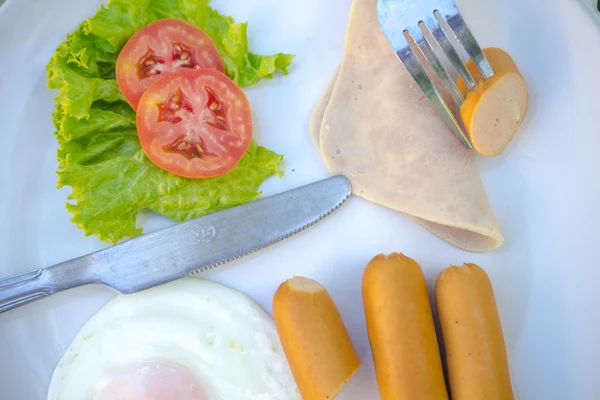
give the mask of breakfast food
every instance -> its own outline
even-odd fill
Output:
[[[314,144],[319,148],[320,146],[321,125],[331,97],[336,83],[339,71],[339,66],[335,72],[332,78],[331,78],[311,114],[309,124],[309,131]]]
[[[401,254],[393,253],[388,256],[378,255],[369,263],[364,272],[362,282],[362,294],[368,334],[372,352],[379,391],[382,400],[407,399],[422,399],[443,400],[448,398],[431,308],[424,275],[419,265],[413,260]]]
[[[206,33],[194,25],[179,19],[167,18],[152,23],[137,31],[127,42],[119,54],[116,64],[116,78],[120,89],[131,106],[136,109],[142,94],[154,81],[168,73],[186,69],[213,68],[221,72],[225,72],[224,64],[215,45]]]
[[[246,152],[252,139],[252,117],[249,103],[243,91],[230,79],[218,70],[201,68],[181,70],[167,74],[152,83],[142,96],[137,111],[136,125],[141,144],[145,153],[152,162],[163,169],[177,175],[192,178],[205,178],[223,175],[235,167]]]
[[[122,400],[145,399],[211,400],[216,399],[239,400],[261,399],[270,400],[300,400],[300,396],[287,362],[272,319],[262,308],[246,295],[220,284],[195,278],[187,278],[127,296],[120,295],[108,303],[82,327],[60,361],[53,375],[47,400]]]
[[[474,91],[468,91],[464,82],[459,78],[457,86],[466,99],[460,108],[460,113],[474,149],[484,156],[492,157],[501,154],[511,141],[524,118],[528,108],[528,91],[526,83],[510,55],[501,49],[497,48],[487,48],[483,50],[495,73],[494,77],[484,80],[473,62],[469,60],[467,64],[468,69],[478,84]]]
[[[462,267],[451,266],[440,274],[435,284],[435,299],[445,348],[450,387],[453,400],[485,399],[490,400],[514,400],[503,334],[492,285],[484,270],[473,264],[466,264]]]
[[[331,174],[343,174],[351,181],[354,193],[368,200],[405,213],[415,218],[421,225],[443,239],[461,248],[471,251],[490,251],[500,246],[503,241],[497,222],[481,181],[472,151],[467,150],[446,125],[424,95],[391,47],[377,23],[376,12],[376,0],[354,0],[347,32],[345,55],[329,97],[325,94],[315,108],[312,124],[312,137],[318,142],[322,157]]]
[[[53,120],[58,147],[58,187],[70,186],[72,190],[66,206],[72,217],[72,221],[88,235],[96,235],[100,240],[115,243],[123,239],[139,236],[142,232],[136,221],[139,213],[150,210],[177,221],[183,221],[259,199],[262,181],[280,172],[282,156],[258,145],[246,134],[239,149],[246,149],[241,159],[234,153],[231,159],[210,157],[210,165],[223,161],[235,166],[226,174],[213,178],[192,179],[169,172],[154,164],[146,155],[137,134],[135,106],[142,92],[157,77],[179,70],[190,70],[198,66],[221,70],[240,87],[250,85],[281,71],[284,75],[294,56],[287,54],[263,55],[252,53],[248,43],[247,23],[238,23],[209,6],[209,1],[177,2],[166,0],[141,1],[133,0],[110,0],[91,17],[87,19],[60,44],[47,65],[49,88],[56,90]],[[186,143],[172,143],[177,150],[186,150]],[[190,164],[199,164],[195,161],[188,162],[182,154],[180,161]],[[138,47],[146,44],[151,45],[151,49]],[[214,150],[207,145],[208,152],[214,154]]]
[[[322,285],[315,281],[304,277],[295,277],[280,285],[273,299],[273,314],[283,347],[303,400],[322,400],[333,399],[336,394],[360,367],[360,362],[338,310],[332,299]]]

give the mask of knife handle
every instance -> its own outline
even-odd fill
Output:
[[[39,269],[0,280],[0,313],[4,312],[47,296],[55,292],[45,277],[45,270]]]
[[[104,283],[102,277],[106,276],[108,265],[93,255],[78,258],[58,264],[48,268],[40,269],[8,277],[0,280],[0,313],[4,312],[47,296],[60,291],[92,283]]]

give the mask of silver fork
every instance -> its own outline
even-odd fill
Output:
[[[416,82],[447,124],[466,147],[473,148],[460,121],[456,117],[426,72],[411,46],[411,39],[415,43],[452,97],[457,108],[464,102],[464,98],[434,49],[434,39],[471,92],[476,87],[477,83],[461,59],[451,40],[458,40],[485,80],[494,76],[494,72],[488,61],[452,0],[377,0],[377,17],[380,25],[389,42]],[[445,21],[451,30],[442,28]]]

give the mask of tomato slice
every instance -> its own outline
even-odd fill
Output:
[[[140,98],[144,92],[155,80],[168,73],[184,69],[212,68],[222,72],[226,70],[216,47],[208,35],[196,26],[178,19],[163,19],[150,24],[136,32],[125,45],[118,57],[116,65],[116,78],[119,86],[125,97],[132,107],[136,109]]]
[[[138,134],[145,153],[158,167],[177,175],[192,178],[202,178],[223,175],[235,167],[249,146],[252,136],[252,117],[249,103],[243,91],[227,75],[212,69],[178,70],[159,78],[146,90],[139,102],[136,119]]]

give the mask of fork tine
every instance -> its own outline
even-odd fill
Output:
[[[473,90],[476,85],[476,83],[473,77],[466,67],[447,35],[440,24],[439,18],[442,18],[439,11],[434,12],[434,18],[426,18],[424,22],[435,38],[453,66],[457,71],[467,86],[469,91]]]
[[[397,54],[404,64],[407,69],[428,99],[433,104],[437,111],[459,139],[467,148],[472,149],[472,146],[459,123],[433,83],[425,71],[409,44],[408,39],[410,37],[414,40],[410,35],[406,29],[402,38],[397,37],[399,48]],[[413,30],[416,35],[420,34],[423,35],[420,29]]]
[[[477,67],[484,79],[488,79],[494,76],[494,72],[488,61],[462,17],[455,5],[453,3],[446,5],[444,12],[440,11],[440,16],[444,17],[471,59]]]
[[[424,35],[427,28],[425,23],[419,23],[419,27],[421,30],[418,37],[413,37],[413,38],[420,48],[429,63],[439,77],[446,88],[452,96],[457,106],[459,106],[464,102],[464,98],[451,77],[435,52],[429,39],[426,35]],[[411,30],[408,31],[412,34]]]

